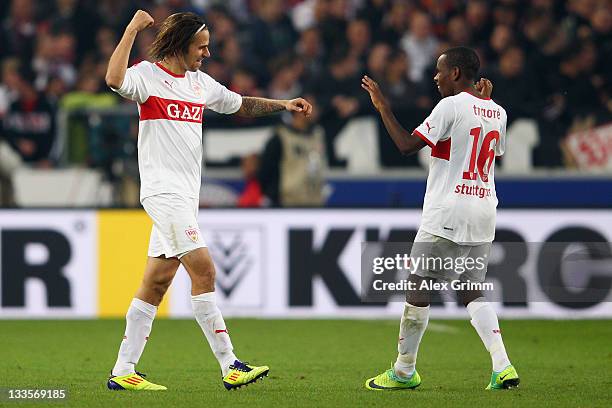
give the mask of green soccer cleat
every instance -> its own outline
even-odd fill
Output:
[[[500,372],[499,373],[494,371],[491,376],[490,382],[486,388],[486,390],[490,390],[509,389],[514,388],[519,386],[520,380],[516,371],[514,367],[510,365]]]
[[[269,371],[269,366],[252,366],[247,363],[244,363],[236,359],[234,363],[230,367],[230,372],[222,378],[224,386],[228,390],[233,390],[252,383],[268,375]]]
[[[367,389],[376,391],[389,390],[413,389],[417,387],[421,384],[421,379],[417,371],[414,372],[412,376],[408,379],[401,378],[396,375],[392,367],[381,374],[366,381],[365,385]]]
[[[120,376],[113,376],[111,375],[107,383],[108,389],[113,390],[147,391],[158,391],[167,390],[166,386],[155,384],[144,379],[145,375],[141,373],[137,372],[136,373]]]

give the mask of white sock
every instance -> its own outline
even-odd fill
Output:
[[[138,362],[143,352],[147,340],[148,340],[156,313],[157,307],[135,297],[131,303],[126,316],[126,327],[124,337],[121,343],[116,363],[111,374],[118,376],[127,375],[135,372],[135,366]]]
[[[233,352],[233,347],[224,321],[221,313],[215,302],[215,292],[201,294],[192,297],[192,305],[195,317],[203,331],[213,352],[219,363],[224,377],[229,371],[229,367],[237,359]]]
[[[499,327],[498,319],[494,310],[488,302],[483,298],[479,298],[467,304],[467,309],[471,317],[471,323],[475,328],[491,357],[492,361],[493,371],[500,372],[505,368],[511,364],[507,355]]]
[[[429,306],[425,307],[419,307],[406,303],[400,325],[398,348],[398,356],[394,366],[395,375],[405,378],[409,378],[414,374],[417,355],[419,345],[428,323],[429,317]]]

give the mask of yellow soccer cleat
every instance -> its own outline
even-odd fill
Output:
[[[224,386],[228,390],[236,389],[254,382],[268,375],[269,371],[269,366],[252,366],[245,362],[246,363],[236,360],[230,367],[230,372],[222,378]]]
[[[421,379],[418,372],[414,371],[413,375],[409,378],[401,378],[396,375],[392,367],[381,374],[366,381],[365,385],[367,389],[375,391],[394,390],[398,390],[413,389],[417,387],[421,384]]]
[[[108,389],[113,390],[147,391],[157,391],[168,390],[165,386],[152,383],[143,378],[147,375],[137,372],[122,376],[114,376],[111,374],[107,383]]]
[[[491,378],[490,382],[486,388],[486,390],[492,390],[509,389],[518,387],[520,380],[516,371],[514,367],[510,365],[500,372],[493,372]]]

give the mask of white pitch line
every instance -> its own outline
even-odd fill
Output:
[[[443,333],[457,333],[461,331],[457,328],[457,327],[446,324],[440,323],[429,322],[426,330]]]
[[[427,331],[430,331],[442,333],[458,333],[462,330],[454,326],[442,323],[436,323],[430,321],[427,326]],[[399,320],[398,322],[390,321],[385,324],[394,326],[399,325]]]

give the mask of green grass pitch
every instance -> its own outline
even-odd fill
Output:
[[[457,406],[499,407],[550,406],[585,407],[612,407],[612,322],[602,320],[580,321],[502,321],[502,328],[507,348],[521,378],[520,388],[511,391],[489,392],[484,390],[490,375],[490,360],[477,335],[467,320],[448,321],[432,320],[421,345],[417,367],[423,379],[422,385],[414,391],[375,392],[364,389],[364,380],[389,367],[395,358],[399,316],[397,320],[278,320],[230,319],[228,325],[238,357],[256,364],[265,363],[271,367],[270,377],[236,391],[228,392],[222,386],[218,367],[196,322],[191,320],[156,320],[148,346],[138,367],[153,381],[166,385],[169,391],[154,393],[114,392],[106,390],[105,383],[123,333],[124,320],[63,321],[0,321],[0,388],[49,388],[66,388],[69,393],[68,400],[56,403],[0,402],[2,406],[34,405],[88,407],[284,407],[428,407]]]

